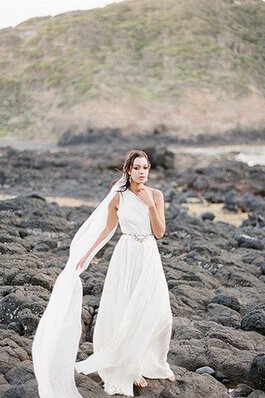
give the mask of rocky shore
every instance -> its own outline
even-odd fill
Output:
[[[176,154],[157,137],[152,140],[121,139],[119,133],[107,142],[93,135],[84,143],[68,135],[58,146],[47,150],[18,150],[11,147],[0,148],[0,232],[0,288],[1,292],[0,307],[0,398],[37,398],[38,394],[32,366],[31,345],[38,322],[46,306],[56,278],[66,264],[70,242],[75,232],[109,190],[111,181],[118,176],[127,150],[140,147],[149,154],[152,166],[148,185],[162,190],[165,196],[167,228],[165,236],[157,240],[170,293],[171,306],[174,317],[172,337],[168,359],[178,379],[174,383],[164,380],[148,380],[148,388],[135,388],[135,396],[154,398],[238,398],[242,397],[257,398],[265,397],[265,166],[249,167],[246,163],[237,162],[232,155],[219,155],[203,158],[195,154]],[[109,260],[120,233],[119,228],[111,241],[96,255],[87,271],[81,275],[84,291],[82,320],[83,331],[77,360],[84,359],[93,352],[92,337],[99,303]],[[97,374],[88,375],[76,374],[77,386],[83,398],[106,398]],[[244,215],[241,222],[235,224],[218,219],[210,206],[219,203],[227,216]],[[187,203],[208,204],[206,211],[193,216],[187,209]]]

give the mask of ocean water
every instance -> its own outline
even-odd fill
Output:
[[[167,147],[176,154],[180,153],[193,154],[212,157],[212,156],[228,154],[234,154],[235,159],[242,162],[246,163],[251,167],[257,165],[265,165],[265,144],[255,145],[230,145],[208,146],[183,146],[171,144]],[[53,150],[59,149],[60,152],[65,150],[62,148],[58,148],[56,142],[38,141],[30,140],[32,141],[20,141],[12,139],[0,139],[0,148],[8,146],[14,147],[15,149],[22,150],[28,149],[29,150],[36,150],[40,151]]]
[[[260,146],[262,147],[250,147],[239,153],[235,156],[235,159],[239,161],[247,163],[250,167],[257,165],[265,165],[265,146]]]
[[[183,147],[175,145],[169,148],[176,154],[181,153],[194,154],[199,155],[213,157],[217,155],[234,154],[235,159],[242,162],[246,163],[251,167],[257,165],[265,165],[265,145],[258,145],[233,145],[211,146],[200,146],[196,147],[188,146]]]

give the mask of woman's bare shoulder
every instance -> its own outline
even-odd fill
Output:
[[[163,194],[161,190],[157,189],[158,188],[146,187],[153,193],[158,195],[161,194],[159,195]]]
[[[150,191],[152,194],[154,199],[156,200],[163,199],[164,195],[163,197],[163,192],[160,190],[156,188],[148,187],[147,187]]]

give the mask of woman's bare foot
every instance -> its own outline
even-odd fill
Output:
[[[137,386],[144,387],[146,387],[148,383],[147,382],[141,375],[140,377],[139,377],[134,380],[134,384]]]
[[[169,379],[167,380],[174,381],[176,380],[176,377],[177,376],[173,375],[167,378]]]

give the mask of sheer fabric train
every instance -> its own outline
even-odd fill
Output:
[[[124,173],[107,195],[80,227],[74,236],[71,242],[69,252],[69,257],[65,267],[56,280],[47,306],[40,320],[33,340],[32,349],[32,355],[34,371],[38,384],[38,389],[40,398],[83,398],[76,388],[74,376],[75,363],[79,342],[81,335],[81,318],[83,289],[80,274],[85,271],[93,258],[96,254],[111,238],[117,228],[118,222],[109,234],[94,250],[86,261],[82,269],[76,270],[76,266],[81,257],[91,248],[107,224],[108,204],[112,199],[116,192],[125,181]]]
[[[81,331],[82,284],[79,276],[87,267],[95,255],[112,237],[117,227],[118,223],[103,242],[97,247],[87,260],[81,272],[75,269],[77,262],[93,244],[106,225],[108,209],[108,205],[115,193],[125,181],[124,174],[104,199],[79,229],[71,242],[69,258],[65,268],[57,278],[47,307],[40,321],[34,338],[32,350],[34,369],[38,384],[40,398],[82,398],[75,385],[74,370],[88,374],[97,371],[104,382],[104,391],[109,394],[121,394],[133,396],[133,380],[139,375],[154,378],[166,378],[174,374],[167,363],[167,355],[171,335],[172,317],[169,301],[168,289],[161,262],[160,256],[154,236],[151,236],[143,242],[139,242],[132,238],[131,233],[147,234],[151,233],[151,229],[147,206],[129,189],[121,193],[118,214],[120,226],[123,233],[114,249],[109,265],[102,294],[93,337],[94,353],[85,360],[75,363]]]

